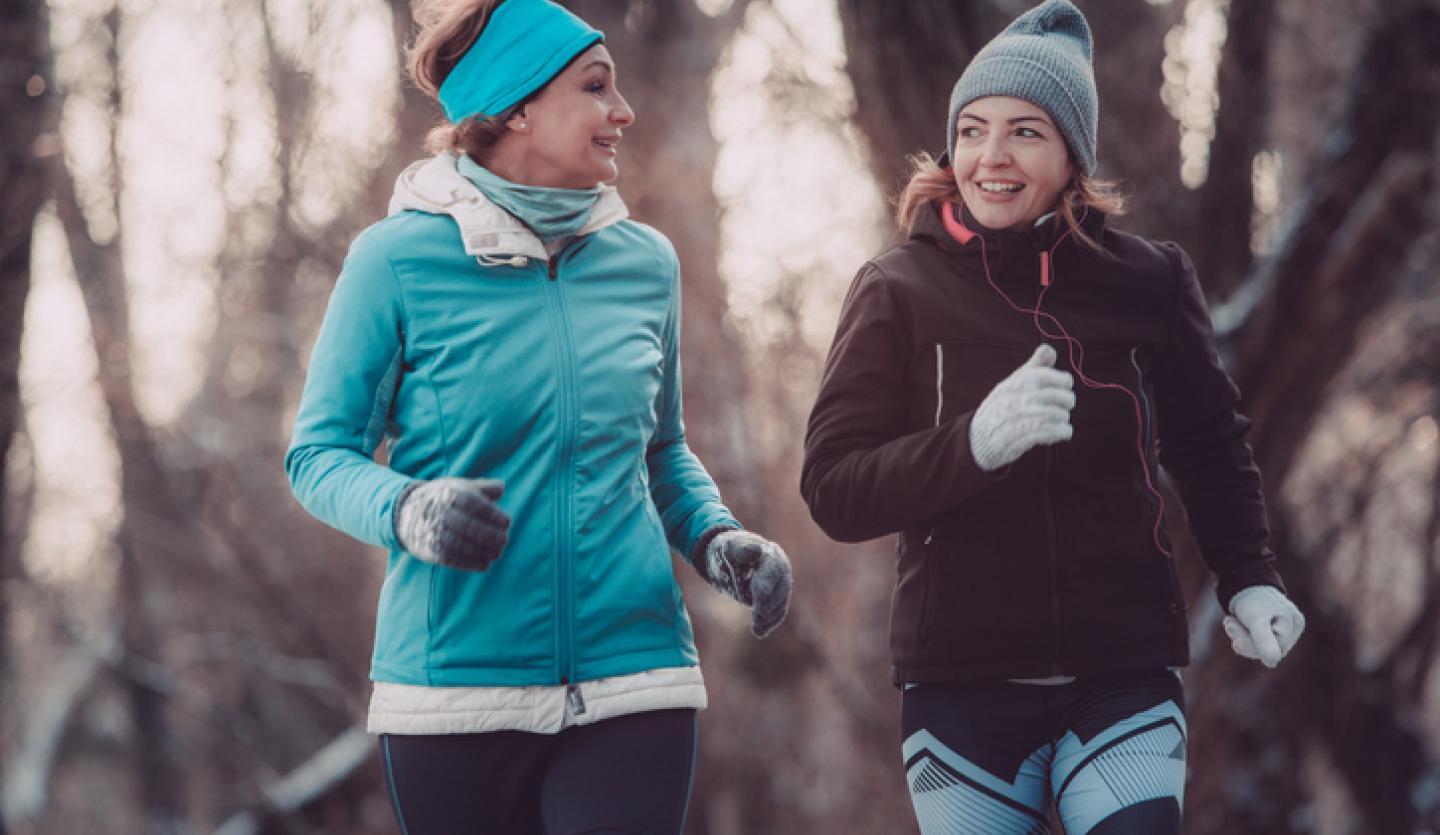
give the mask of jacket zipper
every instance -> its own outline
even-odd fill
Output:
[[[572,682],[567,687],[567,698],[571,712],[574,716],[583,716],[586,712],[586,706],[578,684]]]
[[[1044,472],[1042,482],[1042,509],[1045,523],[1047,554],[1050,572],[1050,579],[1052,630],[1052,675],[1063,675],[1060,654],[1061,618],[1059,588],[1059,572],[1050,483],[1053,459],[1053,449],[1048,445],[1044,450]]]
[[[572,545],[569,534],[573,527],[572,510],[572,481],[570,475],[575,441],[574,432],[577,403],[574,335],[571,329],[563,292],[557,279],[560,260],[568,245],[550,257],[546,287],[555,302],[552,306],[561,362],[559,391],[560,455],[557,469],[558,489],[556,537],[557,541],[557,577],[556,600],[559,617],[557,663],[560,683],[574,687],[573,618]],[[573,690],[574,698],[578,699],[578,690]]]
[[[1050,586],[1052,629],[1052,675],[1063,675],[1061,660],[1061,634],[1060,579],[1052,501],[1051,480],[1053,465],[1053,447],[1047,445],[1044,450],[1044,466],[1042,484],[1042,510],[1045,522],[1047,557],[1050,571]],[[1045,289],[1051,285],[1053,278],[1049,251],[1042,248],[1039,254],[1039,265],[1040,271],[1036,302],[1037,310]]]

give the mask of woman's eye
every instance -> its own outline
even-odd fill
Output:
[[[1041,138],[1042,135],[1037,131],[1031,128],[1025,127],[1017,128],[1017,135],[1026,138]]]
[[[603,94],[606,88],[605,82],[593,82],[585,87],[586,92],[597,94]]]
[[[975,127],[966,127],[960,129],[959,134],[960,138],[971,139],[979,137],[979,129]]]

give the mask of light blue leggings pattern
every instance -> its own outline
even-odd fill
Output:
[[[909,789],[923,835],[1046,835],[1049,831],[1049,805],[1053,798],[1068,835],[1083,835],[1118,811],[1153,799],[1172,798],[1183,807],[1187,729],[1183,713],[1173,701],[1167,701],[1119,721],[1083,744],[1073,731],[1033,751],[1022,765],[1013,783],[1000,779],[960,756],[923,729],[904,740],[903,751]]]

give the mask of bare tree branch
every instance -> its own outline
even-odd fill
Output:
[[[26,717],[24,734],[18,753],[7,764],[7,775],[0,793],[3,804],[3,819],[13,826],[39,819],[49,803],[49,786],[59,758],[60,749],[82,700],[93,684],[101,667],[101,656],[88,646],[81,646],[52,666],[50,676],[42,693],[37,699],[35,712]]]
[[[263,802],[261,806],[234,814],[215,830],[214,835],[261,835],[270,821],[293,815],[338,788],[374,755],[375,740],[359,725],[346,730],[314,755],[281,779],[270,784],[262,790]]]

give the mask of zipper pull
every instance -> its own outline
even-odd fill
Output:
[[[586,706],[582,695],[577,684],[570,684],[567,689],[567,697],[570,709],[573,715],[580,716],[586,714]]]
[[[1051,273],[1050,252],[1047,250],[1041,250],[1040,255],[1040,277],[1041,285],[1047,287],[1051,284]]]

